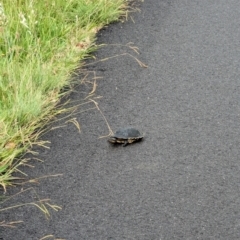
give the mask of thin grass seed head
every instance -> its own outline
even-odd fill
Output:
[[[26,19],[23,13],[21,13],[23,12],[19,13],[20,23],[26,28],[27,28],[30,33],[32,32],[29,31],[29,27]]]
[[[7,21],[7,18],[5,14],[4,8],[2,3],[0,3],[0,27],[6,25]]]

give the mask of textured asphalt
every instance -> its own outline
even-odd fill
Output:
[[[130,56],[124,56],[91,65],[88,69],[96,72],[102,79],[98,81],[97,95],[104,96],[96,101],[114,130],[121,126],[135,126],[145,133],[145,141],[126,147],[113,147],[104,139],[97,138],[109,132],[99,111],[94,110],[81,113],[76,116],[82,127],[80,135],[72,123],[50,132],[43,138],[51,140],[51,149],[40,152],[39,158],[44,159],[44,163],[34,163],[35,169],[25,169],[29,176],[36,177],[51,174],[63,173],[62,177],[41,180],[36,190],[41,198],[50,197],[54,203],[61,205],[63,209],[56,213],[52,212],[52,218],[48,221],[33,207],[27,207],[1,214],[1,219],[8,221],[24,220],[16,229],[5,228],[1,234],[2,240],[18,240],[39,239],[49,234],[61,239],[76,240],[170,240],[174,239],[193,240],[240,240],[240,161],[239,157],[240,129],[240,0],[146,0],[140,4],[141,13],[130,14],[135,20],[109,26],[99,34],[98,43],[125,44],[132,42],[138,47],[141,53],[137,58],[149,66],[143,69]],[[126,52],[132,53],[128,48],[110,45],[96,52],[97,60]],[[75,101],[81,100],[81,87],[70,98]]]

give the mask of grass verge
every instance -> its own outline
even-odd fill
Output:
[[[89,56],[90,52],[96,49],[94,42],[96,33],[105,25],[109,23],[117,20],[126,13],[127,0],[44,0],[40,1],[36,0],[1,0],[0,5],[0,115],[0,184],[6,191],[6,186],[10,185],[14,178],[12,174],[25,161],[17,158],[34,144],[44,144],[38,140],[44,126],[56,115],[65,110],[56,107],[60,99],[67,92],[61,93],[63,89],[71,84],[70,77],[73,72],[80,64],[79,62]]]

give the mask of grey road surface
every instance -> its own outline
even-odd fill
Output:
[[[20,240],[39,239],[47,235],[54,235],[56,239],[81,240],[181,240],[240,240],[240,161],[239,157],[240,129],[240,0],[146,0],[140,5],[141,13],[130,14],[135,20],[110,26],[99,33],[99,43],[118,44],[124,45],[132,41],[142,54],[137,55],[128,48],[118,45],[110,45],[99,50],[96,54],[97,60],[126,52],[132,54],[149,66],[142,69],[134,59],[127,55],[90,65],[88,70],[103,78],[98,81],[97,95],[103,96],[96,100],[113,130],[123,126],[135,126],[145,133],[145,141],[125,147],[113,147],[105,140],[97,137],[108,134],[108,129],[99,111],[93,110],[81,113],[75,116],[82,126],[80,135],[75,126],[69,123],[66,127],[49,132],[44,138],[51,141],[51,150],[41,150],[39,158],[44,159],[44,163],[34,162],[35,169],[24,169],[32,177],[63,173],[61,177],[43,179],[35,188],[41,198],[50,197],[54,203],[63,207],[58,213],[53,212],[48,222],[35,207],[27,207],[12,211],[1,213],[1,220],[11,221],[24,220],[16,229],[3,229],[1,235],[3,240]],[[70,97],[74,101],[81,101],[83,85]],[[26,202],[30,200],[22,198]]]

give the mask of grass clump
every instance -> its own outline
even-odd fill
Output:
[[[89,56],[89,53],[95,49],[94,41],[96,34],[100,28],[109,23],[116,20],[122,15],[126,13],[126,0],[34,0],[0,0],[0,113],[0,185],[5,189],[7,185],[11,184],[12,174],[22,162],[16,161],[16,157],[27,150],[32,144],[36,144],[42,127],[54,116],[62,110],[56,109],[56,105],[63,94],[61,90],[70,84],[70,75],[79,65],[79,61]]]

